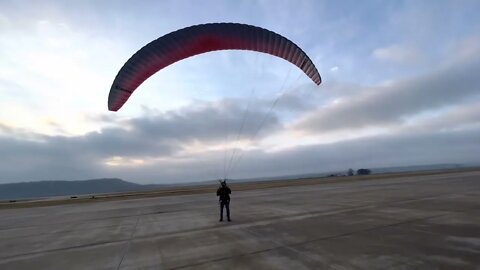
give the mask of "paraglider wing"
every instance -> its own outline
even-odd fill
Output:
[[[284,37],[271,31],[256,26],[234,23],[213,23],[209,24],[197,25],[181,29],[161,37],[149,43],[134,54],[119,71],[111,87],[108,100],[108,108],[112,111],[116,111],[121,108],[138,86],[155,73],[173,63],[192,56],[216,50],[247,50],[261,52],[282,58],[290,62],[299,68],[318,85],[321,83],[321,77],[313,63],[303,50],[291,41]]]

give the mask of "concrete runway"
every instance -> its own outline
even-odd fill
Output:
[[[17,209],[0,210],[0,269],[241,269],[480,269],[480,171],[446,174],[288,187],[237,192],[233,190],[231,207],[233,222],[218,222],[218,203],[215,194],[199,194]]]

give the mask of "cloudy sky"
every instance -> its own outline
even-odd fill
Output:
[[[320,172],[353,168],[448,163],[480,163],[480,1],[431,1],[200,1],[126,1],[4,1],[0,3],[0,183],[41,180],[68,180],[107,177],[118,177],[138,183],[164,183],[197,181],[224,177],[237,178]],[[239,22],[267,28],[292,40],[308,54],[322,75],[323,83],[318,88],[296,67],[284,60],[261,53],[234,51],[213,52],[193,57],[169,66],[144,82],[120,111],[111,113],[107,108],[108,92],[117,72],[129,57],[148,42],[183,27],[210,22]]]

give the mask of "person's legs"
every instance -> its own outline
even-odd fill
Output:
[[[230,201],[226,201],[225,204],[227,215],[228,222],[229,221],[231,221],[230,216],[230,212],[229,205]]]
[[[224,202],[222,201],[220,201],[220,221],[223,221],[223,214]]]

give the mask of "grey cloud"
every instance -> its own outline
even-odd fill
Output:
[[[402,166],[447,163],[477,163],[480,159],[480,141],[478,137],[480,130],[478,129],[436,133],[428,132],[412,134],[402,134],[377,136],[329,144],[322,144],[296,147],[289,150],[271,153],[256,152],[248,153],[238,168],[234,177],[268,176],[310,173],[325,171],[347,170],[348,168]]]
[[[313,86],[315,84],[309,83],[308,84],[299,86],[299,87],[286,92],[279,98],[278,102],[275,107],[279,112],[284,110],[294,112],[304,112],[313,109],[317,106],[316,102],[319,98],[320,91],[324,90],[319,87]]]
[[[361,128],[371,126],[387,126],[402,123],[404,119],[426,111],[438,109],[456,104],[460,104],[465,102],[479,94],[480,77],[477,75],[480,71],[480,57],[477,56],[464,61],[458,61],[444,68],[439,69],[429,74],[411,79],[397,81],[387,86],[372,88],[367,92],[343,98],[342,102],[318,109],[296,124],[296,128],[312,132],[326,132],[334,130]]]
[[[72,176],[79,177],[89,177],[94,175],[99,171],[99,167],[97,163],[98,157],[92,160],[92,155],[87,151],[78,151],[67,148],[63,148],[63,145],[56,145],[52,142],[42,142],[23,139],[16,139],[13,137],[0,137],[0,158],[2,162],[0,166],[1,175],[0,182],[20,181],[50,179],[71,179]]]
[[[33,133],[25,130],[15,129],[0,123],[0,156],[2,162],[0,166],[0,181],[53,178],[53,179],[77,177],[88,177],[109,172],[102,162],[114,156],[119,156],[127,158],[152,158],[165,157],[172,158],[187,145],[193,142],[210,143],[224,142],[226,138],[233,142],[238,137],[253,140],[262,120],[265,119],[263,129],[257,134],[257,138],[281,127],[279,121],[274,113],[266,114],[267,108],[259,106],[255,106],[249,109],[241,136],[239,136],[240,125],[244,118],[245,112],[238,100],[226,100],[216,103],[198,102],[187,108],[166,113],[151,114],[147,116],[125,120],[107,117],[92,117],[103,121],[108,120],[113,121],[112,126],[104,127],[100,132],[92,132],[79,136],[52,136]]]
[[[310,173],[328,171],[340,171],[350,168],[429,164],[442,163],[471,163],[480,161],[480,141],[478,137],[480,129],[474,129],[443,132],[420,132],[409,134],[405,133],[370,137],[329,144],[322,144],[297,147],[277,152],[251,151],[240,153],[243,157],[228,177],[238,178]],[[42,179],[78,179],[96,177],[121,177],[128,180],[147,183],[184,182],[212,179],[222,176],[224,157],[223,151],[213,151],[194,154],[188,157],[165,159],[150,165],[138,167],[111,167],[101,166],[99,152],[93,151],[93,146],[79,151],[79,146],[65,138],[63,144],[58,141],[42,142],[19,140],[2,137],[0,141],[2,162],[0,166],[2,173],[1,181],[37,180]],[[70,148],[66,147],[67,141],[71,144]]]
[[[261,104],[252,102],[247,111],[248,101],[231,99],[222,101],[217,103],[197,102],[190,106],[177,111],[171,111],[164,114],[156,114],[140,118],[132,119],[128,124],[138,136],[148,139],[160,140],[164,139],[182,142],[189,142],[194,140],[207,142],[218,141],[222,141],[227,137],[237,136],[243,121],[245,125],[239,138],[251,139],[258,130],[260,137],[281,127],[278,119],[274,112],[268,113],[268,109],[267,104]]]
[[[204,142],[224,141],[225,136],[223,132],[225,119],[239,123],[243,117],[245,103],[238,100],[227,100],[220,103],[208,103],[198,102],[190,107],[164,114],[151,112],[148,116],[126,120],[116,120],[114,127],[107,127],[98,132],[93,132],[80,136],[69,137],[63,136],[49,136],[29,133],[24,130],[16,130],[4,125],[0,125],[4,134],[0,138],[1,177],[0,182],[49,179],[77,179],[97,177],[119,177],[138,182],[170,182],[202,180],[222,177],[225,155],[224,151],[209,151],[188,156],[176,154],[184,145],[193,140]],[[342,170],[346,168],[389,166],[433,163],[472,162],[479,160],[480,144],[478,137],[479,129],[438,131],[433,128],[402,130],[394,135],[377,136],[329,144],[302,146],[275,152],[266,152],[261,150],[237,152],[237,157],[241,156],[240,162],[234,162],[234,169],[229,176],[236,178]],[[102,162],[113,156],[121,156],[129,158],[166,157],[153,163],[138,167],[107,167]],[[459,110],[453,111],[450,122],[455,123],[457,118],[467,118],[476,122],[478,110],[474,102],[469,107]],[[252,109],[251,119],[255,127],[266,110],[265,104]],[[264,136],[280,128],[277,118],[274,114],[268,122]],[[231,128],[230,138],[234,139],[238,130]]]
[[[414,64],[421,60],[422,55],[416,48],[412,47],[396,45],[376,49],[372,52],[372,56],[382,61],[404,64]]]
[[[9,126],[0,122],[0,131],[1,131],[5,133],[10,133],[12,132],[12,128]]]
[[[476,102],[472,104],[464,104],[450,108],[448,111],[441,114],[426,118],[407,125],[401,127],[401,132],[414,132],[437,131],[441,132],[451,130],[471,128],[476,126],[480,126],[480,102]]]
[[[7,96],[12,95],[12,96],[21,97],[22,95],[26,90],[22,86],[17,83],[7,80],[0,78],[0,89],[3,91],[1,92],[7,95]]]
[[[119,122],[119,118],[114,114],[87,114],[86,116],[85,114],[85,119],[92,122],[101,123],[114,123]]]

